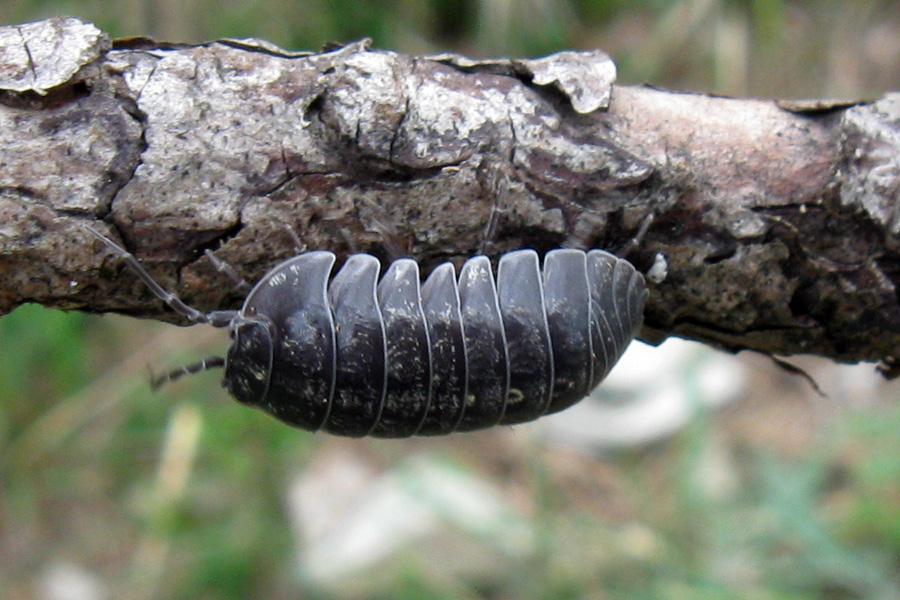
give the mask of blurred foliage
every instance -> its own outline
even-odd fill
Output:
[[[475,56],[536,56],[564,49],[601,47],[613,56],[620,70],[620,80],[727,94],[791,97],[859,97],[897,88],[900,81],[900,4],[886,0],[861,0],[856,2],[806,0],[565,0],[183,0],[6,0],[0,4],[0,22],[15,23],[58,14],[79,15],[118,37],[148,35],[169,41],[198,42],[223,37],[261,37],[291,49],[316,49],[328,42],[344,42],[370,36],[377,46],[415,54],[452,50]]]
[[[147,387],[147,365],[159,369],[223,350],[225,338],[120,318],[99,318],[23,306],[0,321],[0,598],[52,598],[43,585],[54,565],[75,563],[104,582],[98,598],[331,598],[303,584],[295,567],[297,545],[286,506],[285,487],[332,441],[295,431],[231,402],[217,384],[220,373],[199,374],[155,395]],[[580,598],[715,599],[897,598],[900,579],[900,410],[895,397],[871,397],[867,410],[843,409],[823,421],[796,390],[772,392],[765,407],[801,405],[800,420],[785,420],[777,410],[759,418],[750,399],[736,413],[699,421],[669,443],[598,460],[527,446],[519,454],[493,456],[483,434],[442,441],[381,443],[357,442],[377,463],[389,465],[414,446],[461,456],[460,463],[505,485],[524,480],[526,513],[541,533],[538,551],[483,580],[451,580],[420,568],[414,558],[374,598]],[[3,0],[1,22],[16,23],[67,13],[92,21],[115,36],[150,35],[164,40],[194,42],[221,37],[262,37],[289,48],[315,49],[327,42],[372,37],[377,46],[416,54],[452,50],[475,56],[538,55],[569,48],[602,47],[616,59],[622,81],[738,95],[860,97],[898,88],[900,73],[900,4],[885,1],[679,0],[305,0]],[[713,485],[708,469],[724,459],[727,482]],[[760,436],[748,435],[739,411],[748,411]],[[786,444],[800,430],[809,433],[805,443]]]

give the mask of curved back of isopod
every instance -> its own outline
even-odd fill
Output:
[[[396,260],[379,279],[380,262],[366,254],[351,255],[332,277],[336,256],[326,251],[305,252],[276,266],[253,287],[240,311],[198,312],[158,285],[132,255],[92,228],[86,228],[126,261],[156,295],[194,322],[229,328],[233,341],[225,358],[213,357],[162,376],[157,383],[213,367],[225,366],[223,384],[238,401],[258,408],[291,425],[311,431],[321,430],[344,436],[402,437],[443,434],[525,422],[564,409],[583,398],[601,382],[639,331],[647,292],[642,275],[627,261],[602,250],[561,249],[547,252],[541,269],[538,254],[531,250],[511,251],[500,258],[495,279],[489,258],[480,255],[467,260],[457,276],[452,263],[440,264],[421,285],[418,265],[410,259]]]
[[[296,427],[346,436],[406,437],[413,435],[436,435],[525,422],[563,409],[580,400],[601,382],[640,329],[646,292],[643,278],[630,263],[604,251],[556,250],[547,253],[542,270],[537,253],[523,249],[501,256],[495,277],[488,257],[478,256],[465,261],[457,277],[452,264],[439,265],[420,286],[418,265],[408,258],[395,261],[380,279],[378,259],[367,255],[351,255],[329,282],[327,275],[333,261],[329,253],[306,253],[276,267],[251,291],[241,313],[267,315],[275,328],[274,360],[267,397],[248,401]],[[316,302],[297,299],[298,289]],[[238,375],[226,369],[226,381]]]

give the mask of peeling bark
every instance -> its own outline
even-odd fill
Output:
[[[696,339],[733,351],[748,348],[776,354],[812,353],[847,362],[866,360],[895,364],[900,348],[900,208],[900,94],[852,104],[744,100],[614,85],[615,66],[602,52],[565,52],[542,59],[476,61],[453,55],[418,57],[368,49],[363,42],[319,53],[291,53],[257,40],[223,40],[195,46],[164,44],[145,39],[110,41],[104,33],[75,19],[53,19],[0,31],[0,315],[25,302],[92,312],[115,312],[178,321],[80,225],[87,222],[121,240],[163,284],[203,310],[239,306],[240,296],[203,253],[209,248],[251,282],[301,248],[415,257],[427,271],[440,262],[517,248],[598,247],[624,252],[642,272],[664,260],[666,277],[651,287],[642,338],[655,343],[670,335]],[[629,241],[649,223],[636,245]]]

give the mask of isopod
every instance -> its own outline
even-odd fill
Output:
[[[370,254],[351,254],[332,278],[336,255],[327,251],[306,251],[275,266],[252,288],[239,311],[219,310],[203,314],[157,284],[132,254],[90,227],[86,228],[123,259],[156,296],[193,322],[229,328],[232,343],[225,357],[212,357],[172,372],[164,379],[224,366],[223,386],[241,403],[259,408],[293,427],[351,437],[372,436],[388,438],[446,434],[525,422],[567,408],[584,397],[602,381],[641,327],[646,290],[643,276],[628,262],[602,250],[556,249],[545,254],[542,271],[534,250],[516,250],[500,257],[495,281],[489,258],[478,255],[466,261],[457,277],[452,263],[440,264],[421,285],[418,264],[410,259],[396,259],[379,280],[380,262]]]

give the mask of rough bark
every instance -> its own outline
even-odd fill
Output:
[[[812,353],[843,361],[873,360],[893,364],[900,351],[900,208],[900,95],[851,104],[781,103],[613,85],[615,66],[603,52],[567,52],[536,60],[475,61],[452,55],[418,57],[370,49],[362,42],[317,53],[291,53],[258,41],[223,40],[195,46],[164,44],[145,39],[110,40],[102,32],[73,18],[0,29],[0,315],[25,302],[93,312],[111,311],[177,321],[104,246],[80,228],[86,222],[122,241],[161,282],[201,309],[237,306],[241,296],[204,253],[209,248],[250,282],[300,248],[371,252],[384,259],[403,254],[417,258],[425,269],[483,251],[493,255],[513,248],[600,247],[624,253],[645,273],[655,261],[665,264],[665,279],[651,284],[642,339],[657,343],[669,334],[696,339],[733,351],[749,348],[777,354]]]

